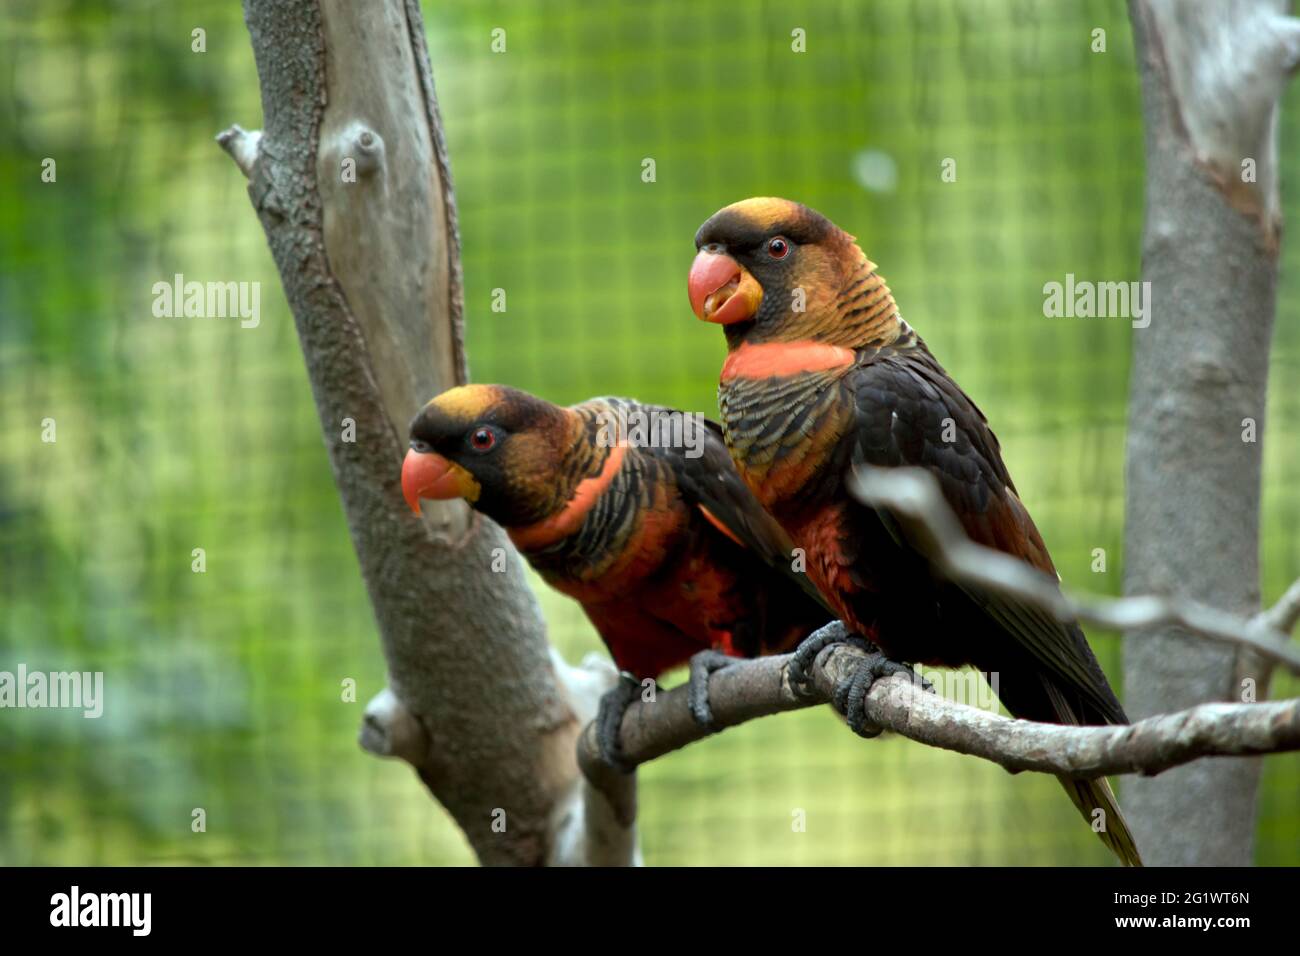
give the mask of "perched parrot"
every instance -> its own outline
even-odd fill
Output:
[[[1002,461],[999,444],[982,413],[942,367],[899,312],[887,284],[850,235],[816,212],[790,200],[757,197],[722,208],[700,227],[687,288],[697,317],[723,326],[729,352],[720,376],[719,399],[725,442],[744,481],[807,555],[807,572],[848,630],[866,638],[895,660],[951,667],[970,665],[996,676],[999,696],[1011,714],[1032,720],[1077,725],[1129,722],[1079,627],[1012,598],[943,580],[908,541],[897,516],[863,505],[849,494],[845,483],[855,465],[920,467],[933,475],[971,540],[1024,560],[1057,579],[1052,560]],[[1059,778],[1088,823],[1104,822],[1101,838],[1125,864],[1140,865],[1139,854],[1107,781]]]
[[[622,672],[632,675],[604,697],[596,726],[603,758],[624,769],[618,742],[622,716],[644,681],[689,661],[691,710],[697,721],[711,728],[707,694],[708,675],[733,658],[788,651],[834,616],[805,575],[792,571],[790,539],[739,479],[715,423],[669,409],[618,398],[597,398],[565,409],[517,389],[495,385],[469,385],[450,389],[430,401],[414,418],[401,478],[405,500],[418,514],[420,499],[463,499],[505,528],[515,545],[549,585],[580,602]]]

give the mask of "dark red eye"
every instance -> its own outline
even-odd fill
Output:
[[[471,446],[477,451],[486,451],[491,449],[494,445],[496,440],[496,436],[494,432],[487,428],[479,428],[474,431],[470,437]]]
[[[785,258],[789,251],[789,243],[783,238],[778,236],[770,240],[767,245],[767,250],[770,256],[775,259],[781,259]]]

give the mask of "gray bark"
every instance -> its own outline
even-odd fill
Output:
[[[1155,775],[1202,757],[1290,752],[1300,749],[1300,699],[1254,704],[1205,704],[1127,725],[1078,727],[1007,718],[994,711],[937,696],[907,676],[893,676],[873,682],[862,705],[869,724],[921,743],[992,761],[1013,772],[1032,771],[1084,778],[1122,774]],[[764,716],[831,702],[837,682],[849,678],[864,652],[850,645],[838,644],[823,650],[811,670],[812,690],[806,698],[792,691],[789,674],[790,654],[737,662],[711,675],[709,704],[719,731]],[[637,766],[709,736],[692,716],[686,685],[658,694],[654,703],[635,701],[624,716],[620,739],[625,759]],[[594,727],[587,727],[578,747],[583,768],[597,785],[617,780],[619,775],[600,762]]]
[[[422,520],[406,510],[399,485],[408,421],[427,399],[466,378],[456,211],[417,0],[245,0],[244,9],[258,68],[266,124],[260,136],[233,128],[218,138],[249,177],[249,189],[293,311],[336,483],[379,628],[391,686],[368,707],[361,735],[363,747],[406,759],[458,823],[482,863],[622,862],[635,854],[634,834],[627,825],[601,831],[608,807],[583,815],[589,791],[576,766],[575,743],[583,718],[608,678],[602,672],[570,670],[549,652],[539,608],[505,534],[458,502],[430,507]],[[510,554],[503,574],[491,571],[498,548]],[[355,421],[355,442],[343,439],[346,420]],[[586,853],[595,826],[601,853]]]
[[[1280,221],[1277,187],[1276,129],[1279,97],[1296,59],[1297,31],[1281,0],[1212,0],[1182,4],[1170,0],[1130,0],[1142,88],[1147,172],[1143,280],[1150,282],[1150,325],[1134,331],[1126,474],[1125,591],[1187,597],[1241,615],[1257,611],[1260,602],[1259,539],[1261,455],[1278,264]],[[1125,781],[1122,804],[1145,860],[1155,865],[1244,865],[1252,862],[1260,761],[1246,758],[1202,761],[1174,769],[1158,778]],[[1181,710],[1203,701],[1242,701],[1244,680],[1253,680],[1262,696],[1269,669],[1247,650],[1190,639],[1180,626],[1163,626],[1125,637],[1125,700],[1132,719]]]

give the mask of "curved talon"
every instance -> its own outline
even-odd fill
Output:
[[[848,693],[851,682],[851,678],[846,678],[837,682],[832,692],[831,705],[838,712],[844,714],[848,714]]]
[[[865,700],[871,687],[877,679],[903,674],[932,691],[932,685],[909,665],[889,659],[876,646],[868,644],[868,657],[857,664],[851,674],[837,682],[834,694],[835,707],[843,714],[851,730],[859,736],[869,739],[879,736],[884,730],[868,722],[865,710]]]
[[[923,690],[929,693],[937,693],[933,683],[918,671],[912,669],[912,673],[916,682],[921,686]]]
[[[621,743],[621,729],[623,718],[629,706],[639,696],[641,683],[630,673],[622,672],[616,685],[602,695],[596,719],[596,739],[601,760],[613,769],[621,773],[630,774],[636,769],[636,765],[628,762],[623,755]]]
[[[790,686],[795,695],[804,698],[812,696],[811,677],[811,669],[819,653],[829,645],[848,641],[851,636],[843,622],[837,620],[826,625],[811,634],[801,642],[794,652],[787,667]]]
[[[852,672],[837,681],[832,693],[832,705],[843,716],[854,733],[868,739],[878,736],[884,731],[868,722],[865,711],[865,698],[876,679],[902,674],[932,692],[932,684],[907,664],[889,659],[876,645],[860,635],[849,632],[843,622],[835,621],[814,632],[799,645],[788,664],[788,673],[791,689],[797,695],[805,698],[812,695],[811,667],[822,650],[833,644],[849,644],[863,651],[866,657],[854,665]]]
[[[857,669],[846,682],[848,686],[845,696],[845,704],[843,712],[850,729],[858,736],[868,739],[880,736],[883,730],[867,721],[865,710],[865,699],[870,688],[879,675],[875,671],[869,663]]]
[[[709,733],[713,733],[717,731],[709,700],[709,679],[711,674],[733,664],[735,659],[714,650],[704,650],[692,656],[689,663],[690,673],[688,688],[688,703],[693,718],[700,727]]]
[[[892,660],[884,657],[881,667],[881,672],[877,676],[882,678],[900,674],[906,676],[913,685],[921,688],[928,693],[936,693],[933,683],[925,677],[910,664]]]

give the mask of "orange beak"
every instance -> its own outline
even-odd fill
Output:
[[[688,291],[693,311],[701,320],[725,325],[752,319],[762,301],[762,287],[755,278],[730,256],[701,250],[695,259],[688,278]]]
[[[420,499],[446,500],[461,497],[472,502],[478,498],[479,485],[467,471],[440,455],[430,452],[418,452],[411,448],[405,457],[401,475],[403,494],[406,502],[413,512],[420,513]]]

